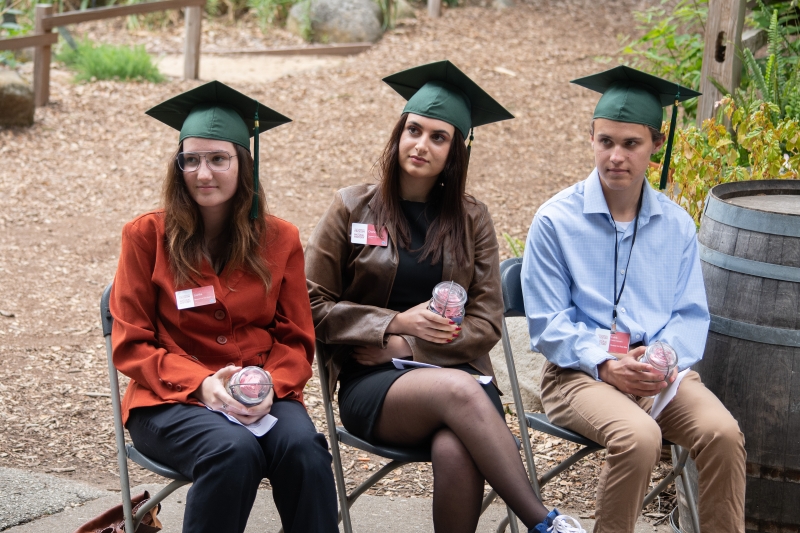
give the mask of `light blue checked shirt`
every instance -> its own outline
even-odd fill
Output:
[[[587,179],[560,192],[540,207],[533,220],[526,243],[521,278],[532,348],[560,367],[581,370],[599,380],[597,365],[613,357],[598,345],[595,328],[609,329],[612,321],[614,282],[613,276],[617,276],[617,291],[622,284],[625,266],[630,252],[634,226],[632,222],[619,237],[618,266],[614,265],[615,228],[595,169]],[[618,307],[617,330],[631,333],[631,343],[643,342],[646,346],[657,340],[669,343],[678,353],[680,371],[701,360],[710,321],[700,263],[694,222],[682,208],[646,184],[640,212],[638,233],[630,262],[626,285]]]

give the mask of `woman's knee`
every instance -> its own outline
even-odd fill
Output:
[[[465,409],[476,411],[483,409],[489,409],[494,410],[491,400],[471,374],[460,370],[443,369],[442,376],[434,391],[440,404],[450,407],[455,406]]]

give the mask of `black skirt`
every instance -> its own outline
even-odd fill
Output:
[[[401,376],[416,369],[398,370],[391,362],[373,366],[360,365],[351,360],[343,369],[340,375],[340,385],[338,398],[340,417],[345,428],[351,433],[370,442],[375,442],[373,431],[389,388]],[[504,413],[498,390],[493,382],[482,387],[503,419]],[[458,369],[474,375],[481,375],[478,371],[466,364],[447,367]]]

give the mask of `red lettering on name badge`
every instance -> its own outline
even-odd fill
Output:
[[[630,334],[628,333],[618,331],[610,335],[610,339],[608,351],[610,354],[619,355],[625,355],[629,352],[630,338]]]

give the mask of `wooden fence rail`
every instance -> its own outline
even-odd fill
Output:
[[[37,4],[35,12],[34,35],[0,40],[0,51],[34,47],[34,86],[35,104],[38,108],[49,103],[49,92],[51,49],[58,39],[58,34],[53,32],[54,28],[88,21],[185,8],[184,79],[198,79],[200,54],[202,13],[206,0],[163,0],[131,5],[94,8],[80,11],[54,14],[52,4]]]

